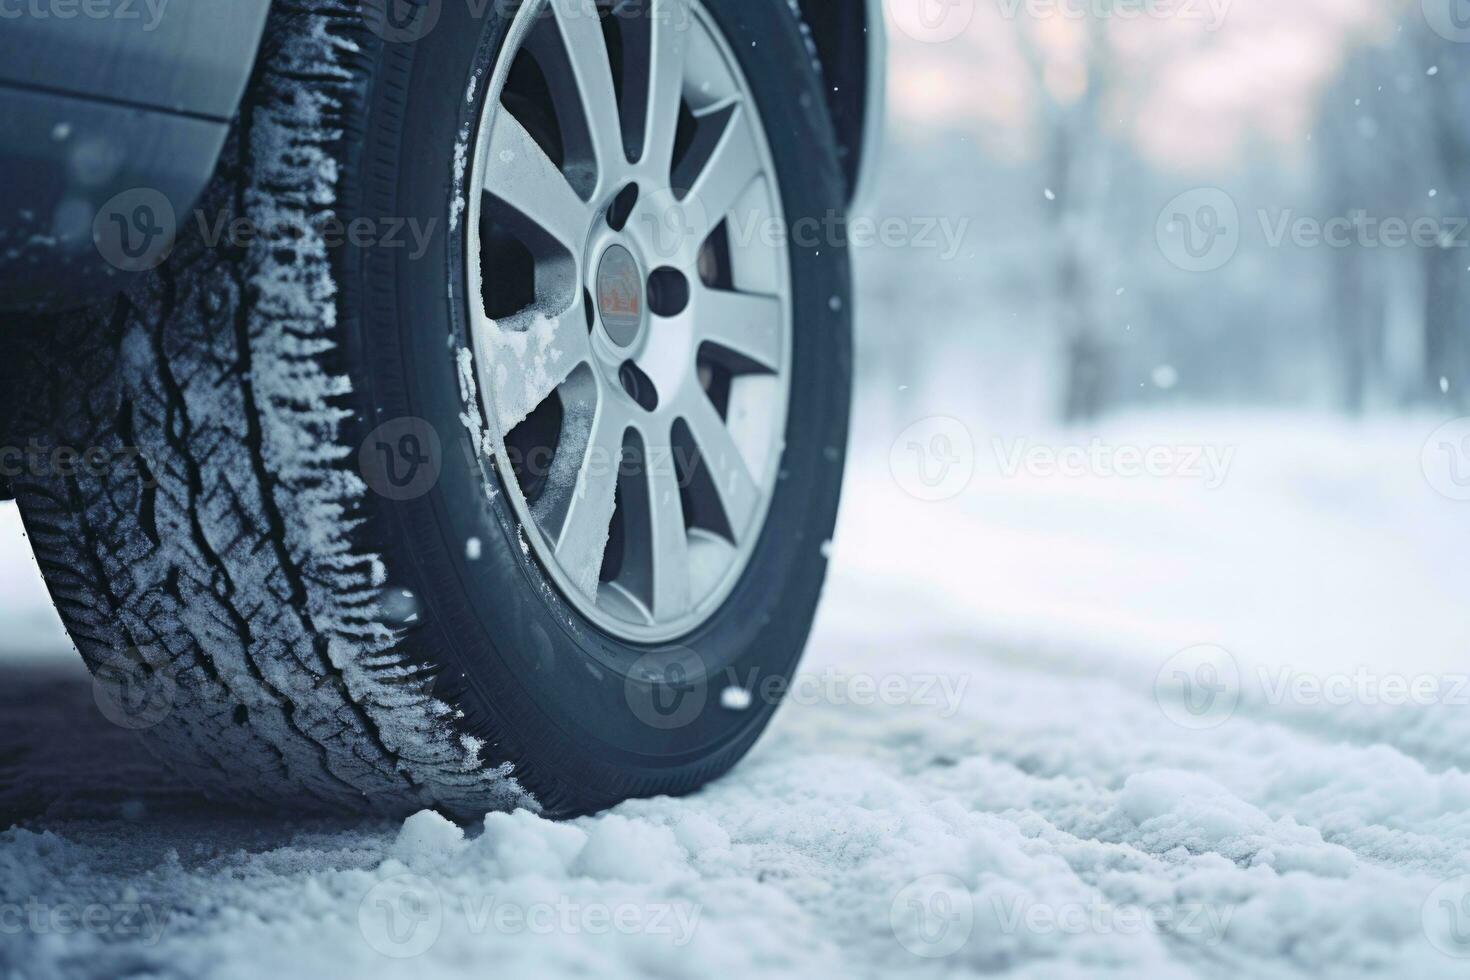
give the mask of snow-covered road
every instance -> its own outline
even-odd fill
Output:
[[[732,775],[690,799],[635,801],[599,816],[557,825],[525,813],[488,815],[482,826],[457,827],[430,813],[399,823],[278,822],[208,810],[97,715],[86,676],[46,638],[41,617],[0,646],[42,655],[0,657],[0,805],[26,819],[0,836],[0,977],[187,977],[623,975],[628,976],[982,974],[1017,976],[1463,977],[1470,968],[1470,714],[1452,662],[1469,635],[1446,526],[1465,526],[1419,472],[1417,422],[1392,431],[1335,431],[1298,418],[1281,437],[1255,419],[1192,421],[1195,440],[1238,448],[1228,480],[1212,491],[1179,476],[1138,480],[998,472],[986,435],[971,458],[977,472],[963,494],[934,504],[914,500],[912,476],[881,447],[857,455],[830,587],[802,680],[767,737]],[[1165,423],[1138,420],[1107,431],[1111,444],[1183,444]],[[1432,685],[1423,706],[1396,696],[1395,679]],[[9,595],[33,595],[34,583],[12,566]]]

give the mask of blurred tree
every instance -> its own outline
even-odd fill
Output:
[[[1433,401],[1449,400],[1462,409],[1470,405],[1466,397],[1470,386],[1470,294],[1470,267],[1470,238],[1461,223],[1470,215],[1465,188],[1470,175],[1470,71],[1463,45],[1449,41],[1422,27],[1416,31],[1425,64],[1423,91],[1428,112],[1430,159],[1436,173],[1435,202],[1441,220],[1441,247],[1425,250],[1426,287],[1425,291],[1423,389]]]
[[[1111,348],[1100,329],[1098,269],[1111,253],[1106,243],[1102,219],[1113,157],[1102,121],[1111,59],[1106,34],[1095,16],[1066,21],[1073,31],[1059,31],[1059,18],[1022,18],[1017,29],[1018,44],[1030,74],[1036,100],[1042,174],[1048,207],[1051,260],[1051,304],[1064,352],[1062,416],[1068,423],[1094,418],[1105,409],[1112,381]]]
[[[1318,142],[1322,205],[1328,215],[1355,218],[1353,243],[1344,248],[1332,248],[1332,347],[1340,407],[1354,414],[1384,404],[1450,403],[1465,407],[1465,382],[1470,382],[1469,284],[1470,236],[1462,226],[1467,216],[1466,174],[1470,172],[1470,73],[1466,73],[1462,47],[1438,36],[1419,18],[1407,18],[1386,36],[1351,50],[1335,83],[1323,92]],[[1413,224],[1434,218],[1437,243],[1416,235],[1406,248],[1384,245],[1383,222],[1390,218]]]
[[[1346,60],[1339,84],[1327,88],[1316,134],[1322,212],[1331,219],[1344,218],[1353,221],[1350,245],[1330,247],[1329,322],[1325,337],[1334,368],[1336,395],[1340,408],[1351,414],[1361,414],[1384,381],[1382,377],[1387,284],[1381,254],[1364,247],[1370,212],[1386,202],[1385,189],[1399,184],[1405,176],[1403,163],[1389,148],[1399,144],[1393,132],[1389,141],[1380,140],[1379,99],[1369,96],[1369,105],[1363,105],[1364,92],[1377,93],[1389,56],[1378,48],[1363,48]]]

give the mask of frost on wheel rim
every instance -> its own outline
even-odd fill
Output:
[[[789,258],[784,238],[762,230],[785,227],[775,169],[749,85],[714,22],[695,0],[660,0],[618,8],[576,0],[529,0],[517,13],[491,82],[477,132],[469,196],[466,265],[471,344],[499,474],[532,550],[569,601],[599,628],[631,642],[666,642],[696,629],[727,599],[749,562],[776,488],[788,407],[791,357]]]

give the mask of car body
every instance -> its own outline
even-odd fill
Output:
[[[115,196],[141,187],[157,191],[177,215],[190,209],[216,167],[260,47],[271,0],[0,0],[0,189],[0,310],[53,311],[81,305],[115,291],[126,274],[102,258],[94,244],[97,221],[123,219],[103,208]],[[790,0],[804,19],[813,57],[822,64],[852,202],[858,203],[868,191],[883,127],[885,31],[881,0]],[[475,0],[422,0],[433,3]]]

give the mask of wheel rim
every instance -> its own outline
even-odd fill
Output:
[[[629,642],[664,642],[695,630],[725,601],[748,565],[777,487],[790,390],[791,339],[788,249],[775,167],[749,86],[720,31],[697,0],[651,0],[614,15],[584,0],[528,0],[516,14],[481,112],[470,179],[466,251],[471,347],[495,465],[530,549],[571,604],[602,629]]]

